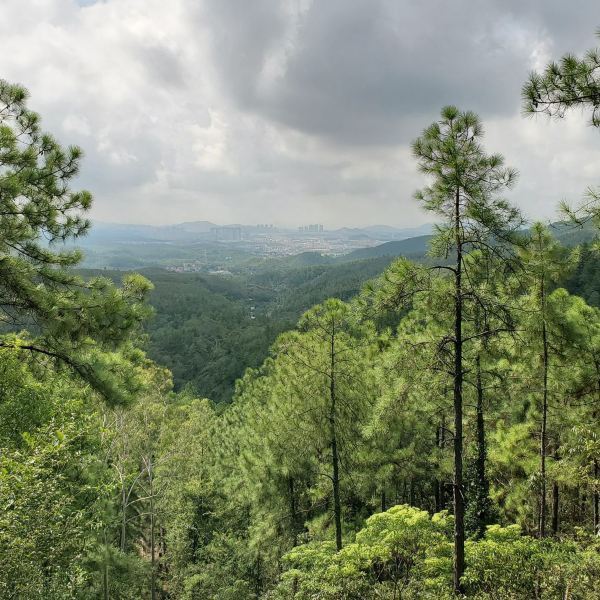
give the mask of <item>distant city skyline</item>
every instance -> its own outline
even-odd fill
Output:
[[[381,227],[394,229],[399,231],[408,230],[430,229],[434,226],[434,222],[428,221],[414,225],[405,225],[401,224],[393,225],[380,222],[368,222],[350,226],[337,223],[333,223],[329,225],[321,224],[307,224],[298,222],[282,223],[247,222],[224,222],[220,223],[203,219],[158,223],[148,223],[128,221],[106,221],[91,218],[92,227],[97,226],[101,227],[120,226],[162,227],[167,228],[189,224],[204,223],[211,228],[230,228],[234,227],[255,228],[259,231],[267,232],[278,229],[282,229],[294,232],[316,233],[346,229],[360,229]],[[322,228],[317,230],[308,228],[316,226]]]
[[[160,225],[199,220],[229,223],[272,222],[282,227],[321,222],[326,228],[391,222],[402,228],[430,221],[412,198],[414,190],[425,185],[410,152],[410,143],[449,103],[480,113],[486,132],[485,147],[503,155],[522,175],[508,198],[522,208],[528,218],[555,219],[558,201],[576,202],[588,186],[599,183],[600,137],[577,111],[564,120],[526,119],[521,116],[520,89],[529,72],[570,51],[578,54],[597,43],[594,33],[599,23],[597,2],[583,0],[575,6],[562,0],[500,0],[406,3],[389,0],[171,0],[167,11],[163,0],[4,0],[0,25],[0,49],[3,57],[0,77],[25,85],[31,93],[30,106],[41,114],[44,127],[63,143],[80,145],[85,153],[78,185],[92,191],[95,201],[91,216],[98,221]]]

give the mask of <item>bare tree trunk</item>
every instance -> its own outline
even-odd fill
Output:
[[[295,487],[294,482],[294,478],[290,476],[288,479],[288,488],[290,500],[290,515],[292,531],[292,541],[294,548],[298,543],[298,517],[296,503]]]
[[[341,503],[340,494],[339,459],[338,453],[336,427],[336,399],[335,376],[335,327],[331,335],[330,362],[330,413],[329,417],[330,427],[330,438],[332,457],[332,475],[334,510],[335,532],[336,538],[336,547],[338,551],[342,549]]]
[[[476,358],[476,381],[477,395],[476,412],[477,416],[476,420],[477,424],[477,459],[476,466],[477,488],[477,496],[476,500],[478,504],[477,508],[478,530],[480,535],[484,534],[487,517],[487,502],[489,491],[489,487],[486,475],[486,450],[485,427],[483,401],[484,403],[484,396],[481,367],[481,361],[479,353]]]
[[[262,562],[260,552],[257,556],[256,561],[255,585],[255,593],[257,598],[260,597],[262,589]]]
[[[150,514],[150,539],[151,561],[151,599],[156,600],[156,587],[155,582],[156,576],[155,553],[155,531],[154,498],[153,477],[152,462],[154,457],[151,457],[148,464],[148,470],[150,490],[150,499],[149,497],[150,504],[149,508]]]
[[[109,600],[110,596],[109,587],[109,557],[107,541],[106,530],[104,530],[104,555],[105,553],[103,572],[103,592],[104,600]]]
[[[600,496],[598,492],[597,483],[598,477],[600,473],[598,460],[594,457],[593,464],[593,476],[595,480],[592,497],[593,507],[593,527],[595,536],[600,534]],[[600,403],[600,362],[596,360],[595,364],[597,376],[597,392],[598,400]],[[598,417],[597,411],[594,411],[593,416],[595,421],[597,421]]]
[[[121,524],[120,547],[121,551],[124,552],[126,545],[126,535],[127,513],[127,498],[126,489],[124,485],[122,485],[122,510],[121,508],[122,516]]]
[[[105,600],[109,600],[110,596],[109,595],[109,581],[108,564],[109,563],[105,562],[103,573],[103,586],[104,598]]]
[[[557,482],[553,480],[552,493],[552,531],[553,535],[557,535],[559,528],[559,486]]]
[[[387,509],[386,494],[385,489],[382,489],[381,494],[381,512],[385,512]]]
[[[600,526],[600,516],[599,512],[600,506],[600,500],[598,491],[595,486],[593,494],[593,518],[594,532],[597,536],[600,532],[599,528]],[[594,459],[593,467],[594,477],[597,480],[599,473],[599,466],[598,461]]]
[[[454,358],[454,482],[453,491],[455,524],[454,529],[454,564],[453,581],[455,594],[459,595],[463,592],[461,581],[465,569],[464,550],[465,535],[464,524],[463,469],[463,399],[462,395],[463,377],[463,371],[462,302],[462,246],[460,224],[460,191],[457,187],[455,197],[455,235],[456,249],[455,286]]]
[[[548,392],[548,344],[545,314],[545,297],[544,278],[542,277],[540,292],[542,312],[543,371],[543,384],[542,415],[540,449],[540,504],[538,534],[540,538],[545,537],[546,527],[546,463],[547,441]]]
[[[446,509],[446,482],[442,479],[440,479],[439,484],[439,494],[440,504],[439,511]],[[441,449],[445,448],[446,442],[446,423],[444,413],[442,415],[440,430],[439,448]]]
[[[433,483],[434,503],[434,512],[436,513],[441,511],[440,479],[441,478],[436,478]],[[436,427],[435,444],[438,449],[440,446],[441,429],[438,425],[437,429]]]

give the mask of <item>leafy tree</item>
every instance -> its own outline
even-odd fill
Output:
[[[88,390],[64,373],[58,373],[40,368],[34,361],[24,360],[19,351],[6,349],[3,353],[0,380],[2,392],[0,397],[0,493],[0,551],[4,561],[0,573],[0,593],[3,597],[44,598],[71,598],[89,586],[93,578],[87,560],[94,551],[103,516],[102,498],[110,480],[100,461],[100,420],[97,413],[88,409],[95,403]]]
[[[557,62],[550,62],[541,73],[532,72],[522,91],[524,110],[528,113],[542,113],[554,117],[562,117],[571,109],[580,107],[592,110],[591,124],[596,127],[600,126],[600,80],[597,73],[600,68],[600,51],[596,48],[588,51],[583,58],[579,58],[572,54],[566,54]]]
[[[0,336],[0,349],[10,348],[47,357],[67,365],[111,400],[117,401],[126,398],[127,383],[134,383],[118,365],[118,357],[114,354],[128,339],[132,331],[148,313],[143,301],[150,288],[149,282],[138,275],[125,278],[123,288],[117,289],[106,279],[100,278],[84,281],[69,271],[81,258],[80,252],[61,249],[62,242],[83,235],[90,225],[83,215],[91,207],[91,195],[86,191],[73,191],[69,185],[78,172],[82,151],[76,147],[62,148],[54,138],[41,130],[39,115],[27,108],[27,91],[23,88],[0,79],[0,324],[13,329],[26,327],[36,334],[37,338]],[[134,352],[128,351],[128,359],[139,359]]]

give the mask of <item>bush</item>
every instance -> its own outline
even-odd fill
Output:
[[[430,517],[427,512],[404,505],[398,505],[383,513],[376,514],[368,519],[364,528],[357,534],[355,542],[346,545],[339,553],[332,542],[314,542],[295,548],[285,556],[284,561],[288,568],[277,587],[269,598],[344,600],[375,598],[421,597],[440,589],[440,581],[446,583],[451,576],[451,549],[448,539],[452,524],[450,518],[444,513]],[[415,595],[415,581],[419,584],[419,596]]]
[[[452,598],[452,518],[444,512],[430,517],[427,512],[405,505],[401,505],[370,517],[354,541],[336,553],[334,542],[313,542],[295,548],[283,558],[287,568],[275,590],[265,597],[274,600],[401,600],[439,600]],[[488,526],[483,539],[468,541],[466,545],[467,568],[463,580],[467,597],[479,600],[527,600],[532,599],[581,600],[600,597],[600,543],[592,537],[571,540],[539,539],[523,535],[519,526]]]

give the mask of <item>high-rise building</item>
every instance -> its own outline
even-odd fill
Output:
[[[325,230],[324,229],[322,224],[309,224],[311,225],[301,226],[297,229],[303,233],[321,233]]]
[[[216,227],[210,229],[213,236],[216,241],[240,241],[242,238],[242,231],[241,227]]]

